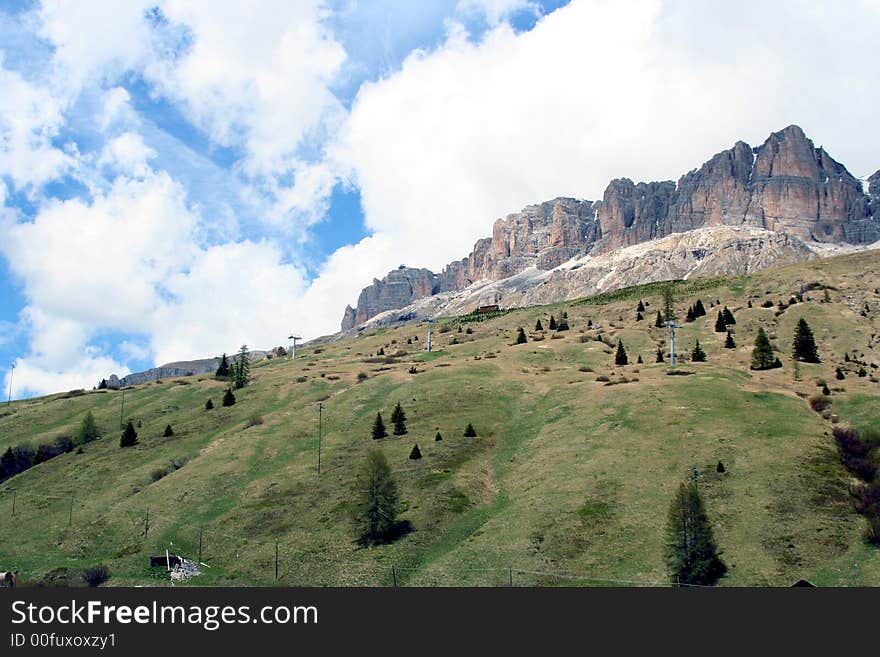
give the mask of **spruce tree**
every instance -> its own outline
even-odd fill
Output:
[[[734,316],[726,305],[723,310],[723,318],[726,325],[735,325],[736,321]]]
[[[711,523],[707,515],[705,505],[695,480],[681,484],[670,505],[667,522],[666,560],[672,582],[677,584],[710,586],[715,584],[726,573],[727,569],[718,552]]]
[[[174,435],[174,432],[170,424],[168,424],[165,429],[163,433],[163,437],[170,437]]]
[[[535,327],[535,331],[544,331],[543,326],[541,321],[539,317],[536,323]]]
[[[464,432],[464,437],[476,437],[477,435],[476,431],[471,423],[468,423],[468,424]]]
[[[661,328],[664,325],[662,316],[660,311],[658,309],[655,322],[655,327]]]
[[[409,455],[409,459],[413,460],[417,460],[422,458],[421,452],[417,444],[415,444],[412,449]]]
[[[377,356],[384,356],[385,354],[384,347],[380,347],[380,348],[377,353]]]
[[[205,408],[207,410],[212,410],[214,407],[212,400],[210,398],[206,401]]]
[[[642,313],[645,311],[645,307],[643,302],[641,299],[637,307],[637,311],[638,313]]]
[[[749,300],[747,304],[748,309],[749,308],[753,308],[753,304],[751,300]]]
[[[734,349],[736,346],[734,339],[730,331],[728,329],[724,345],[724,348],[729,349]]]
[[[721,311],[719,311],[714,328],[715,332],[726,332],[727,328],[723,315]]]
[[[527,343],[527,338],[523,328],[519,326],[516,340],[516,344],[523,344]]]
[[[216,377],[227,377],[229,374],[229,365],[227,357],[225,353],[223,353],[219,364],[215,374]]]
[[[391,416],[391,420],[393,425],[393,435],[403,435],[407,433],[406,423],[406,415],[400,403],[398,402]]]
[[[763,328],[759,328],[752,354],[751,370],[766,370],[774,368],[777,360],[774,354],[768,337]]]
[[[440,432],[438,430],[435,435],[435,441],[442,441],[443,439],[443,438]]]
[[[692,351],[691,355],[692,361],[697,362],[706,362],[706,354],[702,348],[698,339]]]
[[[96,440],[99,436],[99,431],[91,411],[88,411],[81,424],[77,436],[77,443],[82,444]]]
[[[248,346],[243,344],[235,358],[235,359],[230,371],[235,389],[240,389],[247,385],[249,380],[250,366],[248,355]]]
[[[618,343],[617,351],[615,355],[615,365],[623,366],[628,364],[628,359],[626,351],[624,346],[621,340],[619,340]]]
[[[835,373],[836,379],[839,380],[845,380],[846,377],[840,367],[837,367]]]
[[[663,352],[659,346],[658,346],[656,354],[656,358],[655,362],[658,363],[664,363],[665,361]]]
[[[137,437],[137,433],[131,421],[128,422],[121,436],[120,443],[120,448],[128,447],[136,445],[138,442]]]
[[[563,315],[559,322],[557,326],[557,332],[565,331],[569,330],[569,326],[566,312]]]
[[[557,328],[557,324],[555,319],[553,315],[550,316],[549,325],[549,329],[552,330],[556,330]]]
[[[637,358],[637,363],[639,364],[643,364],[644,361],[643,360],[641,354],[639,354]]]
[[[725,473],[726,469],[722,462],[722,461],[719,460],[716,467],[716,472],[720,474]]]
[[[235,395],[233,393],[231,388],[227,388],[224,394],[222,401],[222,406],[226,407],[230,407],[236,403]]]
[[[99,384],[98,387],[99,391],[101,389],[107,389],[107,383],[106,379],[102,379]]]
[[[704,305],[699,298],[694,305],[694,313],[695,317],[699,317],[707,315]]]
[[[675,321],[676,317],[674,310],[674,287],[670,284],[665,287],[663,295],[664,311],[664,318],[666,322]]]
[[[384,542],[391,538],[396,525],[396,518],[399,508],[399,499],[396,484],[384,454],[380,449],[371,449],[366,460],[358,473],[355,486],[352,515],[358,540],[363,543],[376,544]]]
[[[378,412],[374,421],[372,429],[372,437],[374,440],[378,440],[388,436],[380,411]]]
[[[644,318],[642,313],[641,312],[637,312],[636,319],[637,322],[643,321]]]
[[[793,355],[795,359],[805,362],[814,363],[821,363],[818,353],[813,334],[809,326],[804,318],[800,318],[797,326],[793,343]]]

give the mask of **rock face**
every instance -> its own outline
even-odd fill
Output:
[[[384,312],[404,307],[419,299],[440,293],[461,291],[481,281],[502,281],[531,268],[546,272],[578,256],[606,254],[624,248],[699,229],[726,226],[773,231],[802,242],[867,245],[880,239],[880,170],[868,179],[867,188],[822,148],[816,148],[799,127],[793,125],[773,134],[757,149],[741,141],[680,178],[677,183],[670,181],[637,183],[625,178],[610,181],[600,202],[561,198],[528,207],[493,223],[492,237],[478,240],[467,258],[448,264],[439,275],[424,269],[401,268],[362,291],[355,310],[347,306],[342,324],[345,332]]]

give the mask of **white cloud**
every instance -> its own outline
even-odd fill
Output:
[[[147,176],[151,171],[148,161],[156,157],[156,151],[146,146],[142,138],[138,133],[126,132],[106,143],[98,160],[100,166],[109,167],[117,174],[142,178]]]
[[[463,14],[482,14],[490,26],[495,26],[514,14],[525,11],[538,15],[541,11],[538,3],[527,0],[459,0],[456,9]]]

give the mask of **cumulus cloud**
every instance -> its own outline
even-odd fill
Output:
[[[156,157],[156,151],[145,144],[141,135],[130,131],[122,134],[108,142],[104,147],[98,160],[99,166],[109,167],[116,174],[121,174],[129,176],[142,178],[148,175],[152,171],[148,163],[152,159]]]
[[[456,9],[463,14],[481,14],[490,26],[495,26],[514,14],[525,11],[531,12],[536,15],[540,14],[540,7],[537,3],[530,0],[459,0]]]

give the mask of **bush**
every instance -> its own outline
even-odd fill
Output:
[[[245,425],[245,429],[260,425],[264,423],[262,416],[258,415],[252,415]]]
[[[357,379],[358,383],[362,382],[368,378],[367,374],[363,372],[359,372],[357,375]]]
[[[156,482],[165,477],[168,473],[167,469],[163,467],[159,467],[161,468],[156,468],[152,470],[150,475],[152,482]]]
[[[96,587],[106,582],[110,577],[108,566],[101,564],[97,565],[91,566],[84,570],[82,576],[83,581],[90,587]]]
[[[830,408],[832,401],[825,395],[816,395],[809,398],[809,403],[811,407],[815,412],[820,413]]]
[[[835,376],[837,380],[845,380],[845,376],[842,370],[838,367],[835,372]]]

